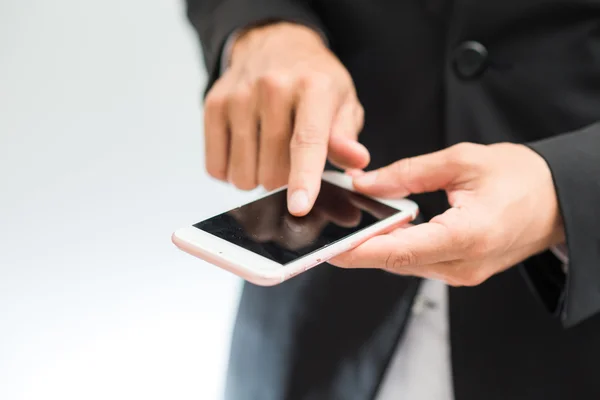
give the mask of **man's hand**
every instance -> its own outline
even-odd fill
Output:
[[[357,189],[369,195],[385,197],[403,197],[410,194],[446,190],[451,208],[444,213],[433,218],[430,222],[394,231],[371,239],[355,249],[332,260],[333,265],[351,268],[379,268],[400,274],[443,280],[452,285],[475,285],[537,253],[563,242],[565,237],[551,173],[545,161],[536,153],[523,145],[503,144],[488,145],[460,144],[439,152],[399,161],[377,171],[356,174],[354,184]]]
[[[363,123],[363,109],[359,102],[349,73],[324,44],[320,35],[308,28],[291,23],[278,23],[249,30],[235,41],[232,52],[230,67],[209,92],[205,104],[206,165],[209,174],[218,179],[231,181],[237,188],[249,190],[261,185],[270,190],[289,183],[288,208],[293,215],[302,216],[309,212],[319,192],[321,175],[328,155],[331,162],[342,168],[363,168],[369,163],[369,152],[356,140]]]

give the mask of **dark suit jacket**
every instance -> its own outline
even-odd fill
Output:
[[[361,140],[371,150],[374,169],[404,157],[431,152],[459,142],[491,143],[505,141],[526,143],[544,157],[551,168],[565,224],[570,260],[568,275],[563,274],[555,258],[545,252],[475,288],[451,289],[450,310],[452,357],[456,399],[600,399],[600,315],[600,80],[600,0],[397,0],[188,0],[188,16],[199,33],[211,85],[218,76],[220,52],[227,37],[235,29],[271,20],[290,20],[314,27],[325,33],[333,50],[351,72],[367,116]],[[419,281],[376,271],[343,271],[324,265],[272,289],[245,285],[233,339],[227,394],[230,399],[372,399],[403,328]],[[426,219],[445,210],[446,198],[438,193],[416,197]]]

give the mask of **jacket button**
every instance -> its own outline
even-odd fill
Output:
[[[482,74],[487,67],[488,51],[481,43],[474,41],[467,41],[457,47],[454,53],[453,62],[455,71],[459,77],[465,79],[474,78]]]

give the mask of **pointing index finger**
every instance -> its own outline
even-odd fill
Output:
[[[291,214],[298,216],[306,215],[312,207],[320,189],[321,179],[327,156],[328,143],[334,116],[339,105],[330,88],[318,87],[307,89],[300,98],[296,113],[294,130],[290,146],[291,163],[288,190],[288,208]]]

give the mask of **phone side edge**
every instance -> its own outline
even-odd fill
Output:
[[[273,286],[281,283],[284,279],[283,266],[265,258],[194,227],[189,227],[181,228],[172,233],[171,238],[174,245],[181,250],[210,264],[225,270],[243,279],[260,286]],[[243,263],[250,263],[263,266],[263,268],[247,268]]]

